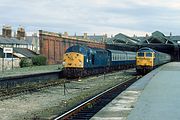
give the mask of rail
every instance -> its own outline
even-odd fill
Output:
[[[130,79],[120,83],[121,84],[116,85],[101,93],[93,97],[79,105],[65,113],[61,115],[54,118],[54,120],[59,120],[64,119],[62,120],[77,119],[89,119],[102,108],[118,95],[123,91],[129,86],[137,80],[137,77],[134,77]],[[88,112],[88,109],[92,109],[90,110]],[[84,113],[83,111],[84,109]]]

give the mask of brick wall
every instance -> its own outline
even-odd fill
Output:
[[[68,47],[72,46],[73,45],[78,45],[76,44],[91,46],[89,47],[105,48],[105,44],[104,43],[100,43],[87,40],[83,39],[70,38],[70,37],[65,36],[61,36],[60,34],[49,32],[44,31],[40,30],[39,32],[40,46],[40,54],[41,54],[47,57],[48,63],[49,64],[57,64],[62,63],[63,59],[63,55]]]

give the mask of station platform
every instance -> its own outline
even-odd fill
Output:
[[[180,93],[180,63],[176,62],[172,62],[167,64],[166,64],[152,71],[129,87],[126,91],[123,92],[112,101],[95,115],[90,119],[93,120],[100,120],[98,119],[105,120],[180,120]]]

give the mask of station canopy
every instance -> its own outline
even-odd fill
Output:
[[[111,43],[116,44],[126,44],[135,45],[139,45],[140,44],[140,40],[135,38],[132,38],[121,33],[118,34],[114,36],[114,37],[110,39]]]
[[[143,43],[154,44],[158,43],[161,44],[177,44],[173,41],[172,41],[162,33],[158,31],[156,31],[152,33],[152,36],[148,37],[142,41],[142,45]]]

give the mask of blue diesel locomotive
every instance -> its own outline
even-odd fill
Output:
[[[136,53],[134,52],[122,51],[106,49],[94,48],[85,46],[75,45],[70,47],[66,50],[66,51],[63,57],[63,70],[65,77],[71,78],[74,77],[81,77],[108,72],[115,70],[123,69],[133,67],[135,66],[135,61]]]
[[[157,51],[147,47],[144,47],[142,48],[137,51],[136,60],[136,69],[137,73],[144,74],[150,71],[158,66],[171,61],[171,56],[165,53],[159,52]]]

